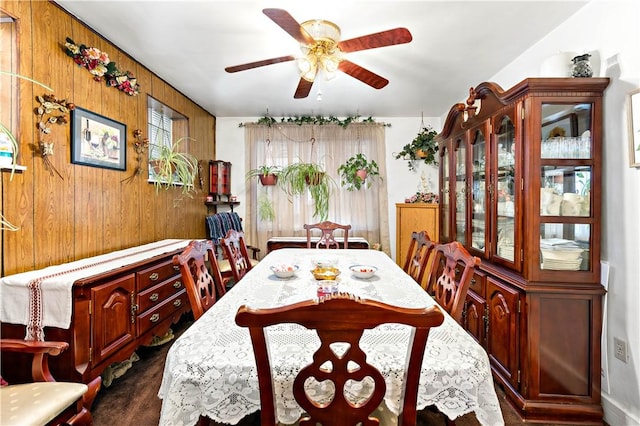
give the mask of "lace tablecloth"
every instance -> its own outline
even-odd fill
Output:
[[[242,304],[257,308],[282,306],[317,297],[316,283],[309,271],[313,262],[322,259],[337,260],[342,273],[339,278],[339,290],[406,308],[432,306],[436,302],[383,252],[370,250],[329,250],[281,249],[270,253],[177,340],[169,350],[159,396],[163,398],[160,425],[195,425],[200,414],[222,423],[235,424],[242,418],[260,409],[259,389],[253,352],[248,330],[235,325],[235,314]],[[482,347],[449,316],[445,314],[445,323],[431,330],[422,367],[418,403],[419,410],[433,404],[451,419],[473,411],[482,425],[504,425],[487,355]],[[315,333],[293,323],[269,327],[268,336],[276,389],[278,421],[285,424],[295,423],[302,413],[293,396],[291,389],[296,372],[310,361],[311,355],[320,345]],[[384,325],[363,334],[363,346],[373,365],[380,369],[385,377],[387,388],[385,404],[392,413],[399,414],[401,385],[410,328],[400,325]],[[378,273],[369,280],[358,280],[347,269],[352,264],[367,264],[378,266]],[[284,263],[295,263],[301,268],[294,278],[278,279],[271,273],[270,266]],[[355,400],[368,390],[353,388],[350,392]]]

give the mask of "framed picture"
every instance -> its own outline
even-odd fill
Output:
[[[76,107],[71,113],[71,163],[126,171],[126,125],[82,108]]]
[[[629,144],[629,152],[630,166],[640,168],[640,89],[636,89],[628,95],[628,110]]]

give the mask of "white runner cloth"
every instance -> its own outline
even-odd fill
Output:
[[[252,345],[247,329],[235,325],[235,314],[243,303],[256,308],[284,306],[317,297],[317,285],[310,272],[312,262],[320,260],[337,261],[341,273],[338,286],[341,291],[403,307],[427,307],[436,304],[433,299],[383,252],[371,250],[280,249],[271,252],[209,310],[177,339],[168,352],[159,396],[163,399],[160,426],[195,425],[201,414],[220,423],[236,424],[244,417],[260,409],[258,381]],[[444,323],[430,332],[421,373],[418,408],[434,405],[452,419],[469,412],[475,412],[481,425],[495,426],[504,424],[486,351],[457,323],[446,313]],[[315,332],[293,324],[281,324],[268,328],[269,348],[275,368],[274,379],[278,422],[292,425],[303,414],[291,391],[295,375],[311,358],[320,343]],[[388,324],[366,332],[363,336],[363,347],[372,364],[381,371],[387,384],[384,403],[395,416],[400,412],[402,380],[410,329],[406,326]],[[367,264],[379,267],[376,275],[367,281],[354,278],[347,267],[356,264]],[[297,264],[300,268],[295,277],[288,279],[278,279],[271,272],[270,265]],[[349,396],[357,400],[369,394],[364,382],[362,387],[348,388]],[[321,387],[312,389],[316,396],[329,397],[330,390]]]
[[[27,325],[27,340],[44,340],[43,327],[69,328],[72,315],[72,288],[75,281],[105,272],[165,253],[186,247],[190,240],[167,239],[76,261],[0,278],[0,321],[8,323]]]

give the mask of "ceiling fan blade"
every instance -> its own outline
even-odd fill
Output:
[[[306,98],[309,94],[311,90],[313,83],[308,81],[303,78],[301,78],[299,82],[298,86],[294,95],[294,99]]]
[[[412,36],[408,29],[404,28],[397,28],[380,32],[342,41],[337,46],[345,53],[377,48],[393,45],[408,43],[412,40]]]
[[[343,72],[351,76],[376,89],[380,89],[386,86],[389,82],[388,80],[362,67],[347,60],[344,60],[340,62],[338,69]]]
[[[315,43],[314,38],[286,11],[282,9],[272,8],[263,9],[263,13],[289,34],[301,44],[311,44]]]
[[[231,73],[237,72],[273,64],[295,60],[294,56],[289,55],[285,56],[258,61],[234,66],[226,67],[225,70],[226,72]]]

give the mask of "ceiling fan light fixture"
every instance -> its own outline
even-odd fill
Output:
[[[303,28],[314,40],[319,41],[330,42],[336,45],[339,43],[341,34],[340,28],[335,24],[325,20],[309,20],[300,24]]]

